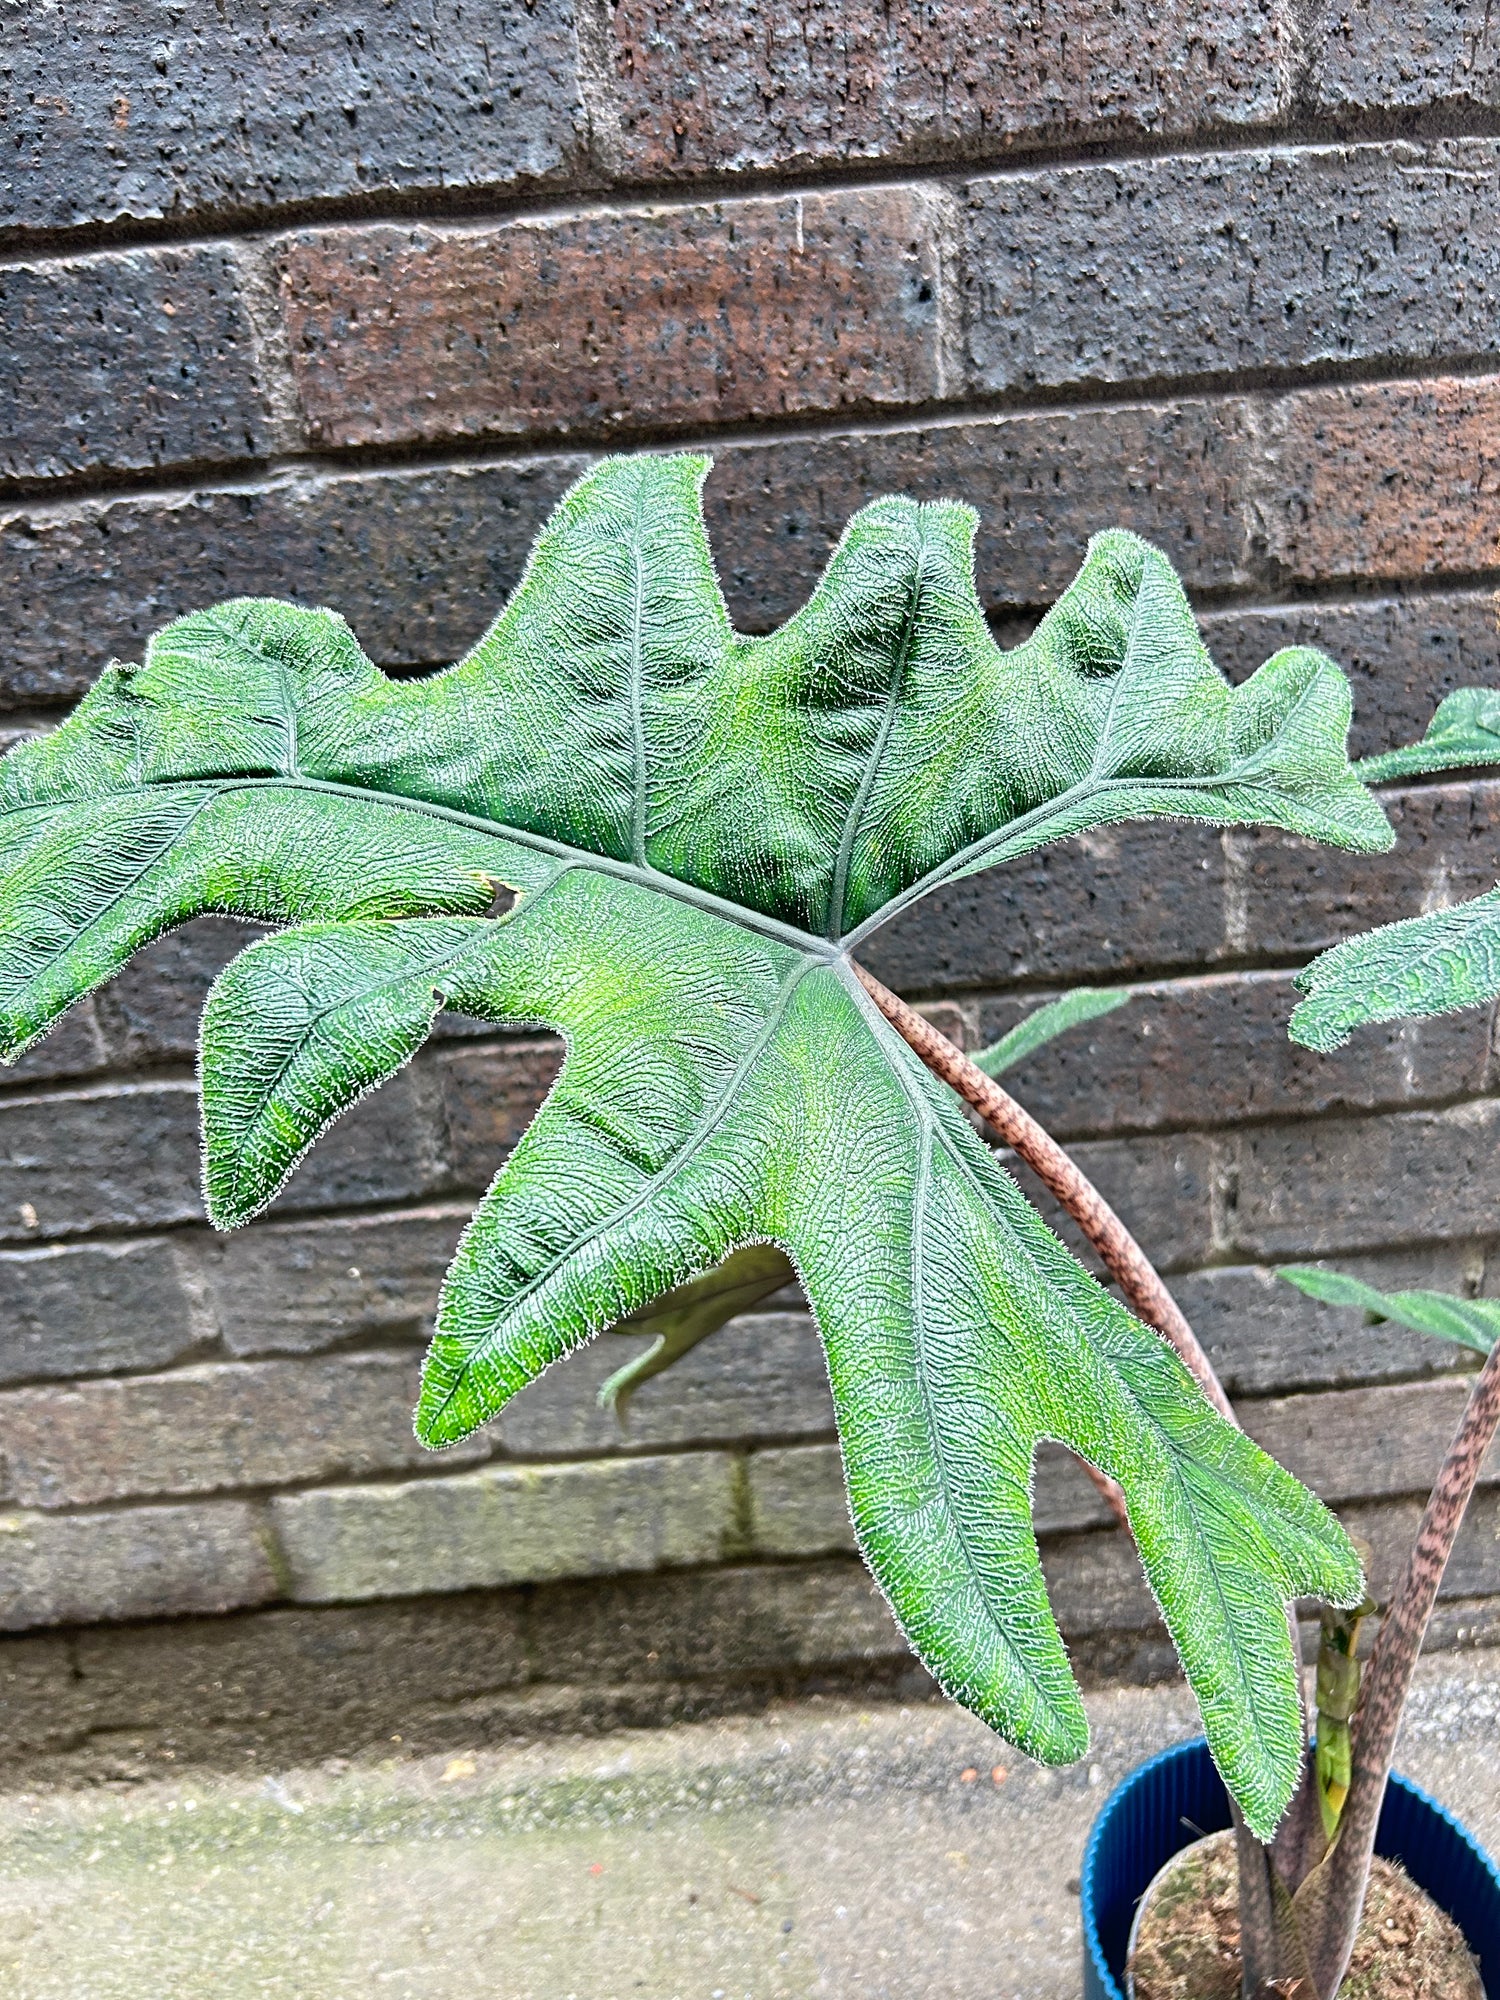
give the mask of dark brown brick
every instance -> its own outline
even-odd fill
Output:
[[[679,1576],[626,1577],[551,1585],[536,1592],[527,1624],[531,1656],[548,1678],[566,1682],[668,1679],[728,1674],[740,1678],[762,1673],[905,1655],[907,1647],[863,1565],[848,1558],[806,1564],[736,1567]]]
[[[241,1356],[312,1353],[361,1339],[409,1341],[429,1333],[439,1285],[471,1209],[465,1204],[295,1224],[264,1222],[226,1236],[208,1235],[195,1240],[213,1321],[230,1353]]]
[[[42,1379],[54,1381],[121,1370],[160,1368],[186,1357],[209,1341],[213,1330],[196,1303],[190,1272],[184,1270],[175,1245],[147,1238],[125,1243],[50,1247],[0,1253],[0,1383]]]
[[[1319,389],[1285,398],[1269,412],[1258,514],[1267,556],[1290,576],[1310,581],[1355,576],[1393,577],[1482,572],[1500,565],[1500,376]]]
[[[1442,1110],[1360,1119],[1336,1119],[1247,1131],[1223,1139],[1230,1187],[1225,1205],[1225,1229],[1232,1245],[1259,1259],[1298,1259],[1427,1239],[1474,1237],[1493,1229],[1500,1206],[1500,1103],[1490,1098]]]
[[[1489,351],[1493,343],[1494,295],[1500,276],[1500,155],[1494,141],[1443,141],[1424,146],[1319,147],[1041,170],[969,184],[964,280],[969,375],[974,386],[991,392],[1065,383],[1135,381],[1395,356],[1420,360]]]
[[[73,1006],[50,1033],[0,1073],[4,1084],[27,1084],[55,1078],[88,1076],[108,1067],[109,1057],[94,1000],[89,998]]]
[[[200,1016],[210,987],[224,966],[266,930],[225,917],[209,916],[194,920],[143,948],[100,993],[96,1003],[110,1054],[117,1063],[132,1065],[165,1061],[193,1061],[198,1053]]]
[[[0,518],[0,592],[15,621],[0,672],[0,706],[58,702],[81,696],[111,656],[138,659],[150,634],[176,615],[238,595],[270,595],[341,610],[370,655],[387,666],[429,665],[457,657],[482,634],[519,578],[533,537],[552,506],[589,462],[580,456],[499,465],[354,475],[169,497],[123,496],[62,509],[17,506]]]
[[[585,118],[576,79],[572,9],[567,0],[499,0],[480,11],[444,0],[417,15],[386,0],[365,7],[308,2],[278,9],[273,34],[255,0],[229,0],[210,15],[177,14],[168,22],[115,0],[86,0],[63,11],[22,0],[0,54],[0,130],[6,139],[0,177],[0,230],[53,229],[118,218],[161,219],[204,210],[229,213],[398,188],[516,185],[556,179],[577,165],[584,147]]]
[[[1274,4],[1106,4],[1020,6],[1009,0],[967,0],[959,6],[886,8],[871,0],[799,0],[787,7],[761,0],[625,0],[611,10],[623,162],[634,172],[656,177],[874,157],[920,159],[1124,133],[1160,135],[1275,120],[1287,107],[1296,37],[1289,12]]]
[[[52,480],[105,470],[137,470],[187,462],[227,462],[264,456],[270,437],[238,267],[228,248],[207,246],[95,256],[74,262],[0,268],[0,480]]]
[[[21,1242],[97,1230],[150,1227],[201,1219],[197,1084],[174,1082],[110,1084],[0,1104],[0,1241]],[[429,1103],[422,1071],[407,1069],[354,1109],[325,1135],[275,1204],[273,1213],[411,1199],[432,1192],[449,1178],[441,1156],[436,1107]]]
[[[304,234],[281,248],[281,289],[293,370],[310,437],[325,446],[592,430],[928,400],[941,391],[936,207],[923,189],[820,194],[517,222],[479,233],[379,227]]]
[[[1198,1134],[1180,1134],[1169,1137],[1144,1136],[1135,1139],[1086,1141],[1070,1149],[1081,1168],[1131,1230],[1154,1263],[1165,1270],[1191,1269],[1210,1260],[1216,1252],[1215,1189],[1217,1158],[1213,1142]],[[1051,1228],[1081,1260],[1097,1272],[1100,1264],[1071,1218],[1042,1187],[1028,1167],[1007,1156],[1005,1164]]]
[[[426,665],[457,657],[480,636],[518,580],[533,536],[589,459],[571,455],[482,466],[348,475],[173,497],[123,496],[61,508],[18,505],[0,519],[0,594],[13,609],[14,626],[0,671],[0,704],[23,706],[77,698],[111,655],[137,659],[152,631],[182,612],[238,594],[274,595],[340,609],[374,659],[393,666]],[[854,510],[888,492],[969,499],[979,510],[978,585],[995,610],[1051,603],[1078,569],[1090,534],[1107,525],[1129,525],[1167,548],[1192,587],[1223,588],[1248,580],[1244,493],[1252,438],[1244,405],[1233,400],[999,418],[979,423],[721,448],[705,493],[709,525],[732,613],[742,630],[765,631],[803,603]]]
[[[174,1766],[199,1762],[244,1771],[249,1753],[287,1763],[355,1752],[398,1734],[415,1745],[441,1714],[472,1714],[477,1699],[527,1678],[523,1605],[518,1592],[500,1592],[315,1610],[284,1607],[229,1618],[186,1618],[78,1634],[70,1709],[91,1769],[139,1771],[141,1758]]]
[[[1205,1125],[1442,1101],[1487,1088],[1491,1070],[1487,1009],[1439,1019],[1386,1024],[1332,1055],[1317,1055],[1290,1042],[1286,1026],[1298,996],[1287,973],[1209,976],[1136,987],[1128,1005],[1043,1047],[1005,1077],[1005,1085],[1058,1137]],[[1038,995],[986,1001],[978,1009],[978,1044],[989,1045],[1035,1009]]]
[[[1230,1394],[1235,1397],[1405,1380],[1470,1369],[1467,1352],[1447,1342],[1419,1337],[1392,1324],[1364,1325],[1362,1314],[1309,1299],[1263,1266],[1230,1265],[1176,1277],[1172,1289]],[[1483,1248],[1463,1243],[1439,1243],[1393,1253],[1338,1255],[1336,1265],[1383,1291],[1419,1287],[1469,1295],[1486,1273]]]
[[[285,1485],[293,1482],[439,1469],[436,1458],[416,1443],[411,1420],[419,1372],[418,1357],[410,1351],[291,1361],[212,1363],[154,1375],[0,1394],[0,1450],[5,1498],[20,1506],[53,1509],[113,1501]],[[486,1458],[491,1444],[482,1435],[443,1455],[444,1465]]]
[[[1478,684],[1494,674],[1497,646],[1497,601],[1493,591],[1421,593],[1406,597],[1208,611],[1200,619],[1206,641],[1220,667],[1235,680],[1243,679],[1274,652],[1289,645],[1311,645],[1331,655],[1346,671],[1354,687],[1355,707],[1349,754],[1359,758],[1420,738],[1441,698],[1457,688]]]
[[[1343,0],[1337,8],[1329,9],[1315,41],[1315,60],[1311,90],[1320,108],[1339,117],[1365,111],[1410,111],[1440,107],[1459,114],[1492,111],[1500,106],[1500,53],[1485,0]]]
[[[1395,851],[1379,856],[1359,856],[1263,828],[1226,834],[1231,856],[1232,941],[1242,953],[1287,956],[1313,953],[1347,936],[1432,908],[1464,900],[1491,889],[1500,873],[1500,780],[1387,790],[1380,796],[1398,836]],[[1367,1034],[1358,1044],[1363,1052],[1376,1045]]]
[[[1249,575],[1243,497],[1253,440],[1246,407],[1236,399],[1028,415],[891,432],[725,447],[706,488],[706,513],[731,611],[743,629],[765,631],[804,602],[853,511],[885,493],[966,500],[979,510],[975,576],[982,599],[991,610],[1050,605],[1076,573],[1091,534],[1109,526],[1128,526],[1164,546],[1191,587],[1222,589]]]
[[[1222,837],[1216,830],[1179,824],[1104,827],[940,890],[871,936],[860,957],[887,984],[907,993],[958,991],[1026,980],[1068,982],[1213,961],[1227,950],[1224,902],[1226,863]]]
[[[550,1088],[561,1061],[562,1045],[548,1037],[532,1041],[443,1053],[437,1060],[448,1134],[447,1154],[453,1183],[464,1187],[485,1188],[531,1121]]]

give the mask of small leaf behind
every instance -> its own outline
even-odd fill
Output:
[[[1294,1041],[1325,1054],[1343,1045],[1356,1027],[1393,1019],[1446,1013],[1481,1004],[1500,993],[1500,892],[1500,888],[1471,902],[1390,925],[1351,939],[1318,956],[1297,977],[1295,983],[1308,997],[1293,1011],[1288,1032]]]
[[[1458,690],[1443,700],[1421,742],[1362,760],[1355,768],[1360,779],[1367,784],[1440,771],[1470,768],[1500,762],[1500,690],[1475,687]]]
[[[1064,1032],[1117,1010],[1132,997],[1128,990],[1080,987],[1040,1007],[996,1042],[972,1057],[977,1067],[994,1079]]]
[[[1349,1275],[1314,1266],[1281,1267],[1277,1274],[1311,1297],[1327,1303],[1358,1307],[1377,1320],[1384,1320],[1488,1354],[1500,1334],[1500,1301],[1464,1299],[1440,1292],[1419,1289],[1386,1294]]]

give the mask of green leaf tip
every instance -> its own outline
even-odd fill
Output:
[[[206,1006],[201,1055],[206,1187],[213,1219],[229,1227],[263,1210],[327,1124],[415,1056],[443,1006],[513,1030],[552,1029],[566,1045],[559,1075],[475,1209],[443,1286],[416,1419],[424,1443],[455,1443],[582,1342],[612,1326],[652,1342],[615,1380],[615,1401],[796,1269],[824,1344],[857,1542],[909,1639],[943,1686],[1022,1748],[1050,1762],[1081,1753],[1087,1723],[1045,1589],[1030,1512],[1033,1453],[1059,1439],[1122,1485],[1144,1567],[1201,1706],[1213,1751],[1257,1832],[1273,1826],[1297,1777],[1301,1728],[1284,1605],[1300,1594],[1354,1600],[1360,1579],[1345,1537],[1314,1497],[1211,1411],[1173,1354],[1082,1271],[1026,1204],[962,1112],[869,1002],[848,954],[881,923],[940,886],[1089,828],[1150,817],[1265,824],[1370,852],[1390,843],[1388,822],[1347,761],[1348,683],[1323,655],[1294,647],[1235,687],[1213,665],[1167,557],[1123,530],[1095,536],[1076,579],[1020,647],[996,647],[974,587],[972,510],[886,498],[853,517],[808,602],[775,633],[747,639],[731,628],[703,525],[703,457],[643,455],[600,462],[557,505],[500,617],[463,661],[423,680],[390,680],[335,613],[247,598],[172,622],[136,666],[112,667],[60,728],[0,761],[0,1038],[14,1054],[161,932],[209,910],[273,926],[222,973]],[[1021,1024],[1034,1048],[1061,1016]]]
[[[1355,767],[1360,778],[1368,784],[1443,771],[1477,768],[1500,761],[1500,690],[1470,686],[1456,691],[1442,700],[1424,737],[1417,743],[1364,759]]]
[[[1281,1266],[1276,1274],[1309,1296],[1322,1302],[1358,1308],[1375,1321],[1390,1321],[1417,1332],[1448,1340],[1487,1355],[1500,1335],[1500,1301],[1464,1298],[1423,1288],[1386,1294],[1351,1276],[1316,1266]]]
[[[1500,994],[1500,888],[1469,902],[1386,926],[1345,941],[1319,956],[1296,977],[1295,984],[1306,996],[1291,1015],[1288,1032],[1294,1041],[1323,1054],[1342,1046],[1356,1028],[1397,1019],[1438,1015],[1480,1005]]]
[[[1128,989],[1098,989],[1079,987],[1037,1008],[1004,1036],[971,1058],[985,1074],[995,1079],[1024,1060],[1041,1047],[1075,1027],[1107,1015],[1128,1003],[1132,996]]]

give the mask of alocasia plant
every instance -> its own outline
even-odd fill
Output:
[[[245,600],[176,621],[154,638],[140,667],[111,667],[69,720],[0,765],[0,1031],[13,1057],[149,939],[206,909],[284,925],[225,969],[204,1012],[202,1082],[208,1212],[226,1228],[262,1210],[327,1123],[414,1055],[444,1004],[493,1022],[548,1024],[567,1039],[555,1089],[476,1210],[444,1286],[416,1422],[428,1445],[461,1439],[569,1349],[759,1244],[794,1264],[825,1342],[858,1541],[913,1645],[947,1691],[1037,1758],[1073,1759],[1088,1741],[1084,1712],[1047,1600],[1029,1516],[1036,1443],[1057,1438],[1121,1486],[1143,1564],[1197,1695],[1213,1750],[1253,1829],[1268,1835],[1297,1781],[1304,1743],[1285,1604],[1302,1593],[1354,1604],[1363,1582],[1349,1542],[1319,1502],[1209,1407],[1176,1355],[1091,1279],[1042,1225],[944,1087],[874,1003],[850,956],[879,924],[939,886],[1095,825],[1146,815],[1263,823],[1366,851],[1390,844],[1385,817],[1345,760],[1349,690],[1332,662],[1292,648],[1234,688],[1213,667],[1168,561],[1125,532],[1096,537],[1079,576],[1029,641],[1007,653],[993,644],[973,587],[970,510],[882,499],[854,518],[806,608],[769,638],[735,635],[715,579],[699,506],[705,459],[648,456],[603,462],[557,508],[507,609],[465,660],[428,680],[388,680],[334,613]]]

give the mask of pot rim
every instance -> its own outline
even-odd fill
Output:
[[[1080,1913],[1085,1955],[1094,1980],[1104,1994],[1125,1992],[1106,1962],[1100,1941],[1100,1915],[1095,1898],[1095,1886],[1100,1867],[1100,1851],[1110,1832],[1110,1824],[1132,1788],[1147,1780],[1150,1773],[1187,1753],[1207,1754],[1206,1740],[1201,1735],[1169,1746],[1131,1768],[1112,1789],[1096,1816],[1085,1846],[1080,1875]],[[1466,1826],[1443,1804],[1410,1780],[1392,1771],[1388,1785],[1444,1824],[1471,1854],[1500,1904],[1500,1868]]]

